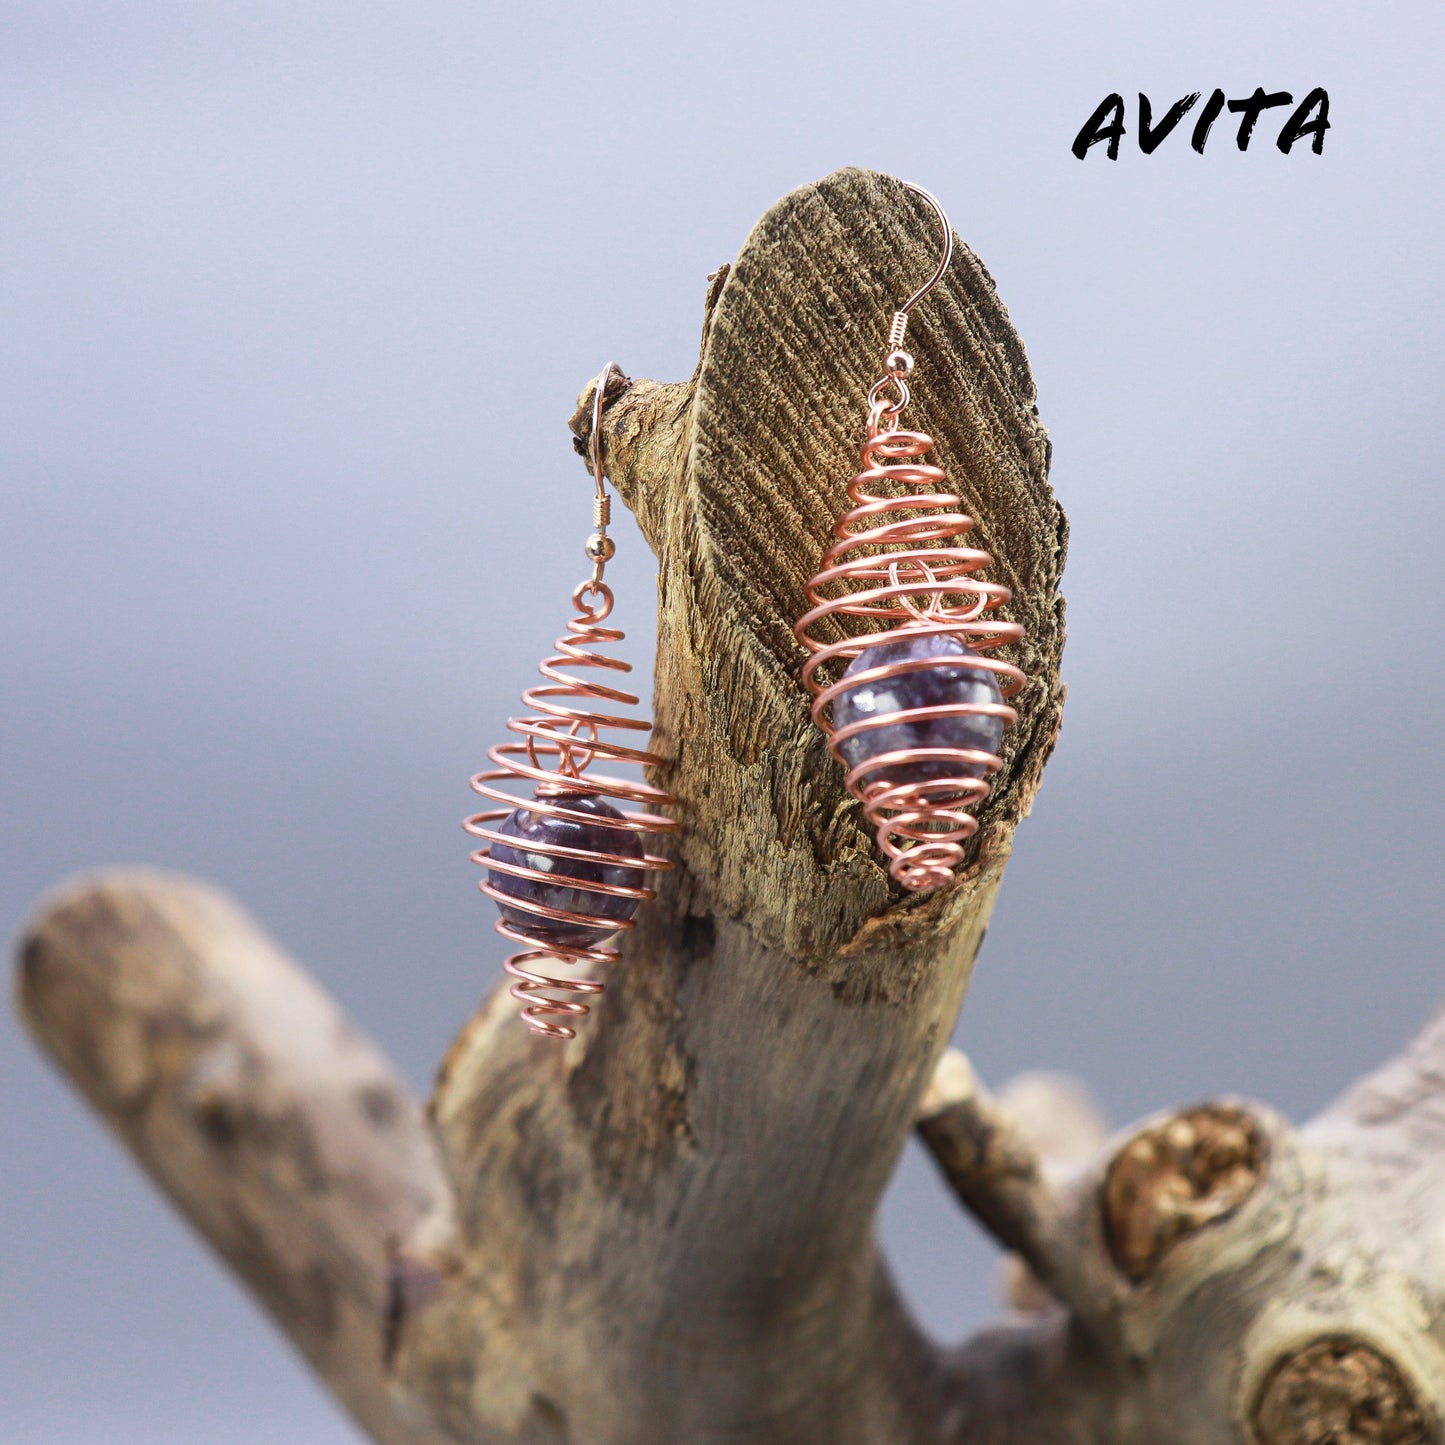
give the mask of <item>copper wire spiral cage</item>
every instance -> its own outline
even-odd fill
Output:
[[[842,668],[869,649],[920,634],[946,634],[980,655],[1021,640],[1022,626],[991,615],[1011,599],[1008,588],[977,575],[993,561],[988,553],[960,542],[975,527],[937,465],[920,461],[935,445],[928,435],[887,425],[897,411],[875,407],[862,453],[863,468],[846,488],[852,506],[833,528],[836,539],[806,590],[811,607],[797,622],[795,632],[810,654],[802,675],[813,696],[812,718],[829,737],[831,751],[848,770],[845,784],[861,804],[895,880],[910,890],[927,891],[949,883],[978,827],[974,814],[990,790],[989,776],[1002,766],[997,754],[969,748],[915,747],[883,752],[849,768],[839,744],[876,726],[898,726],[973,715],[993,715],[1013,726],[1018,715],[1007,703],[961,702],[911,708],[834,729],[832,707],[844,690],[937,666],[935,658],[917,657],[858,671],[843,681]],[[1015,696],[1027,678],[1010,662],[981,655],[949,662],[993,672],[1003,698]],[[958,765],[958,775],[899,782],[887,776],[918,763]]]
[[[539,670],[545,680],[521,694],[528,716],[509,719],[507,726],[518,737],[489,748],[488,757],[495,766],[471,777],[472,790],[501,806],[472,815],[463,823],[467,832],[485,842],[470,858],[490,871],[478,887],[500,905],[536,918],[533,925],[498,917],[496,931],[524,947],[505,960],[504,969],[516,980],[510,991],[523,1005],[522,1018],[534,1032],[561,1040],[576,1036],[571,1024],[589,1012],[585,999],[601,994],[605,985],[597,978],[539,969],[548,959],[591,971],[620,957],[611,935],[634,924],[599,912],[570,912],[498,890],[489,874],[500,873],[541,884],[556,883],[556,875],[493,857],[493,846],[636,871],[642,877],[672,865],[643,849],[642,856],[567,847],[544,841],[520,841],[497,828],[513,811],[560,818],[643,838],[676,828],[676,822],[649,810],[672,804],[669,794],[645,782],[592,772],[592,763],[652,765],[659,761],[652,753],[605,737],[606,732],[650,732],[651,723],[602,709],[637,705],[637,696],[576,674],[585,669],[627,673],[631,664],[595,649],[623,640],[623,631],[603,625],[614,607],[611,588],[595,578],[581,584],[572,595],[578,613]],[[567,887],[604,897],[646,900],[655,896],[652,888],[566,877]],[[569,807],[569,800],[615,798],[623,821],[613,823]],[[563,944],[547,937],[559,924],[599,930],[587,944]]]

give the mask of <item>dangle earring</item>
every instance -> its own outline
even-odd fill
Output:
[[[920,461],[935,445],[927,434],[900,429],[899,417],[909,402],[914,359],[903,347],[910,311],[943,277],[952,255],[952,228],[939,202],[921,187],[906,185],[932,207],[942,227],[943,255],[932,277],[892,315],[884,375],[869,389],[863,467],[846,489],[853,505],[834,527],[835,540],[805,591],[812,606],[794,628],[810,655],[802,673],[813,698],[812,715],[847,771],[846,786],[859,800],[894,879],[910,891],[930,891],[949,882],[978,826],[974,812],[988,794],[1004,731],[1018,720],[1008,702],[1027,680],[1018,667],[982,654],[1022,639],[1022,627],[989,615],[1010,600],[1009,589],[976,575],[993,561],[984,551],[960,543],[974,525],[956,497],[938,489],[947,483],[942,468]]]
[[[503,965],[516,980],[510,992],[523,1003],[522,1018],[534,1033],[564,1040],[576,1036],[570,1023],[589,1013],[586,998],[602,993],[604,984],[593,978],[537,971],[546,962],[593,967],[614,962],[620,955],[612,941],[617,932],[631,927],[639,903],[654,896],[647,876],[672,864],[645,851],[646,836],[675,829],[676,822],[649,810],[673,804],[672,796],[648,783],[592,772],[592,763],[656,765],[657,757],[602,735],[615,730],[650,732],[651,722],[600,711],[601,706],[636,706],[638,697],[598,681],[568,675],[584,668],[629,673],[631,665],[594,649],[623,640],[623,631],[603,625],[613,609],[613,594],[602,575],[616,548],[607,531],[611,513],[601,455],[600,422],[605,385],[618,368],[610,361],[596,381],[589,452],[595,478],[594,531],[584,546],[594,571],[571,595],[577,614],[539,670],[546,681],[521,694],[529,715],[508,720],[508,729],[519,737],[488,749],[493,768],[471,778],[472,789],[502,806],[468,817],[463,828],[486,843],[470,857],[488,870],[478,887],[501,907],[496,931],[524,947]]]

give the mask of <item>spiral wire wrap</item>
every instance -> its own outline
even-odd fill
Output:
[[[834,729],[832,705],[848,689],[937,666],[936,658],[922,656],[864,669],[843,680],[842,668],[869,649],[921,634],[948,634],[979,654],[1022,640],[1022,626],[990,615],[1011,599],[1009,589],[976,575],[993,561],[988,553],[960,542],[975,527],[938,466],[919,460],[933,450],[934,440],[924,433],[898,429],[897,418],[909,396],[901,376],[888,376],[897,400],[887,405],[878,385],[870,396],[869,426],[862,452],[863,467],[846,488],[852,506],[833,528],[836,539],[805,591],[812,608],[797,621],[794,632],[810,654],[802,674],[813,697],[812,718],[830,739],[830,751],[846,766],[839,744],[874,727],[928,723],[952,717],[993,715],[1010,727],[1018,720],[1016,710],[1002,703],[958,702],[906,709]],[[914,747],[883,752],[848,769],[846,786],[859,800],[894,879],[909,890],[928,891],[949,882],[978,826],[974,813],[990,791],[988,777],[1002,766],[999,756],[977,749]],[[1027,679],[1017,666],[996,658],[964,656],[947,663],[992,671],[1004,698],[1015,696]],[[959,775],[904,782],[889,781],[888,774],[910,764],[958,763]],[[874,629],[846,636],[861,626]]]
[[[642,837],[674,830],[675,821],[649,810],[673,804],[671,795],[648,783],[590,771],[594,761],[647,766],[660,762],[652,753],[603,736],[612,731],[650,732],[650,722],[602,710],[637,705],[638,697],[602,682],[575,675],[585,668],[627,673],[631,664],[595,649],[624,640],[622,630],[603,625],[613,608],[612,590],[595,576],[572,593],[577,614],[539,669],[545,681],[521,694],[528,715],[508,720],[507,728],[518,737],[487,750],[494,767],[471,777],[472,790],[501,806],[467,817],[464,830],[485,842],[469,856],[486,869],[544,885],[562,876],[569,889],[644,901],[655,896],[652,889],[553,874],[493,857],[493,846],[651,873],[671,867],[669,860],[644,852],[642,857],[567,847],[539,840],[520,841],[495,827],[515,811],[561,818]],[[538,969],[547,959],[584,967],[590,972],[619,958],[610,936],[634,923],[592,912],[570,912],[498,890],[485,875],[478,887],[500,905],[532,915],[538,923],[528,926],[499,916],[496,931],[524,947],[505,960],[504,968],[516,981],[509,990],[523,1005],[522,1018],[534,1032],[561,1040],[576,1036],[571,1024],[589,1012],[585,999],[601,994],[605,985],[594,977],[564,975]],[[570,798],[614,798],[624,819],[617,823],[567,807]],[[546,937],[548,923],[601,929],[591,944],[564,945]]]

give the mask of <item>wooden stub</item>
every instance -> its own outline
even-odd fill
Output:
[[[1119,1151],[1107,1171],[1103,1197],[1106,1236],[1115,1262],[1135,1282],[1146,1280],[1174,1247],[1202,1228],[1233,1213],[1252,1195],[1264,1175],[1266,1153],[1263,1134],[1250,1112],[1231,1104],[1209,1104],[1176,1114],[1139,1132]]]
[[[1370,1345],[1346,1337],[1318,1340],[1280,1362],[1263,1385],[1254,1413],[1253,1426],[1259,1445],[1429,1445],[1435,1439],[1412,1392],[1395,1365]]]

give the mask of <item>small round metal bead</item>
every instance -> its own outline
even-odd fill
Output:
[[[911,354],[900,349],[892,351],[886,359],[885,366],[887,371],[892,375],[910,375],[914,368],[914,359]]]
[[[586,556],[593,562],[605,562],[612,559],[615,554],[616,548],[614,541],[606,535],[601,533],[594,533],[587,538],[584,548]]]

